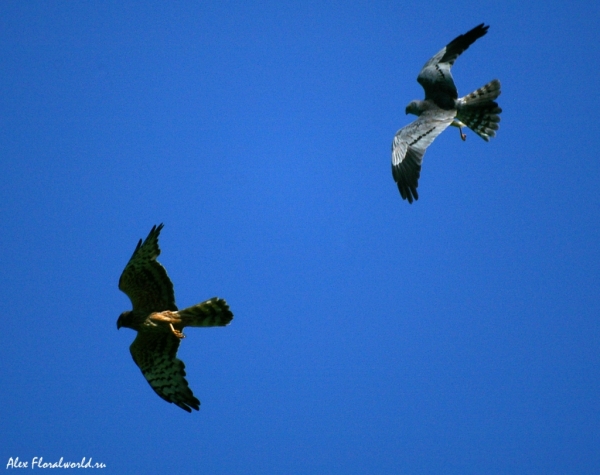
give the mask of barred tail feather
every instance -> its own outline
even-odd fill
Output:
[[[459,103],[465,106],[474,106],[478,104],[486,104],[496,99],[501,93],[501,85],[498,79],[494,79],[485,85],[469,94],[459,99]]]
[[[500,119],[499,114],[503,111],[494,100],[501,94],[499,81],[495,79],[487,84],[467,95],[457,100],[457,112],[456,119],[463,123],[486,141],[495,136],[499,126]]]
[[[196,327],[225,326],[229,324],[234,317],[225,300],[215,297],[199,304],[178,311],[177,313],[182,322],[182,327],[189,326]]]

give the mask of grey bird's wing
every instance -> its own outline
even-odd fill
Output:
[[[410,203],[419,198],[417,190],[423,156],[427,148],[439,134],[445,130],[452,122],[456,114],[456,110],[433,109],[422,113],[418,119],[399,130],[394,137],[392,145],[392,174],[402,197]]]
[[[456,59],[472,44],[479,38],[485,35],[489,27],[482,23],[466,33],[458,36],[435,55],[424,65],[418,76],[417,80],[425,90],[425,99],[435,102],[440,108],[449,109],[454,107],[454,100],[458,98],[458,93],[450,71]]]

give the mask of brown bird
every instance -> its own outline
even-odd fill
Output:
[[[180,310],[176,307],[173,286],[165,269],[156,259],[159,254],[158,237],[163,225],[153,227],[145,241],[140,240],[119,281],[119,289],[129,297],[134,310],[122,312],[117,321],[117,328],[126,327],[136,330],[138,333],[130,348],[131,355],[150,385],[161,398],[189,412],[193,409],[199,410],[200,402],[193,394],[185,378],[185,364],[176,357],[180,341],[185,335],[181,332],[185,326],[196,327],[225,326],[231,322],[233,316],[225,300],[215,297],[199,304]]]

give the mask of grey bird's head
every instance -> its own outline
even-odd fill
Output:
[[[419,116],[420,115],[422,111],[421,104],[422,101],[416,100],[412,100],[406,107],[406,111],[405,109],[406,114],[413,114],[417,116]]]

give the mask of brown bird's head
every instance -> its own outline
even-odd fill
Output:
[[[119,329],[122,327],[130,327],[130,321],[132,312],[130,311],[124,311],[119,317],[117,321],[117,329]]]

